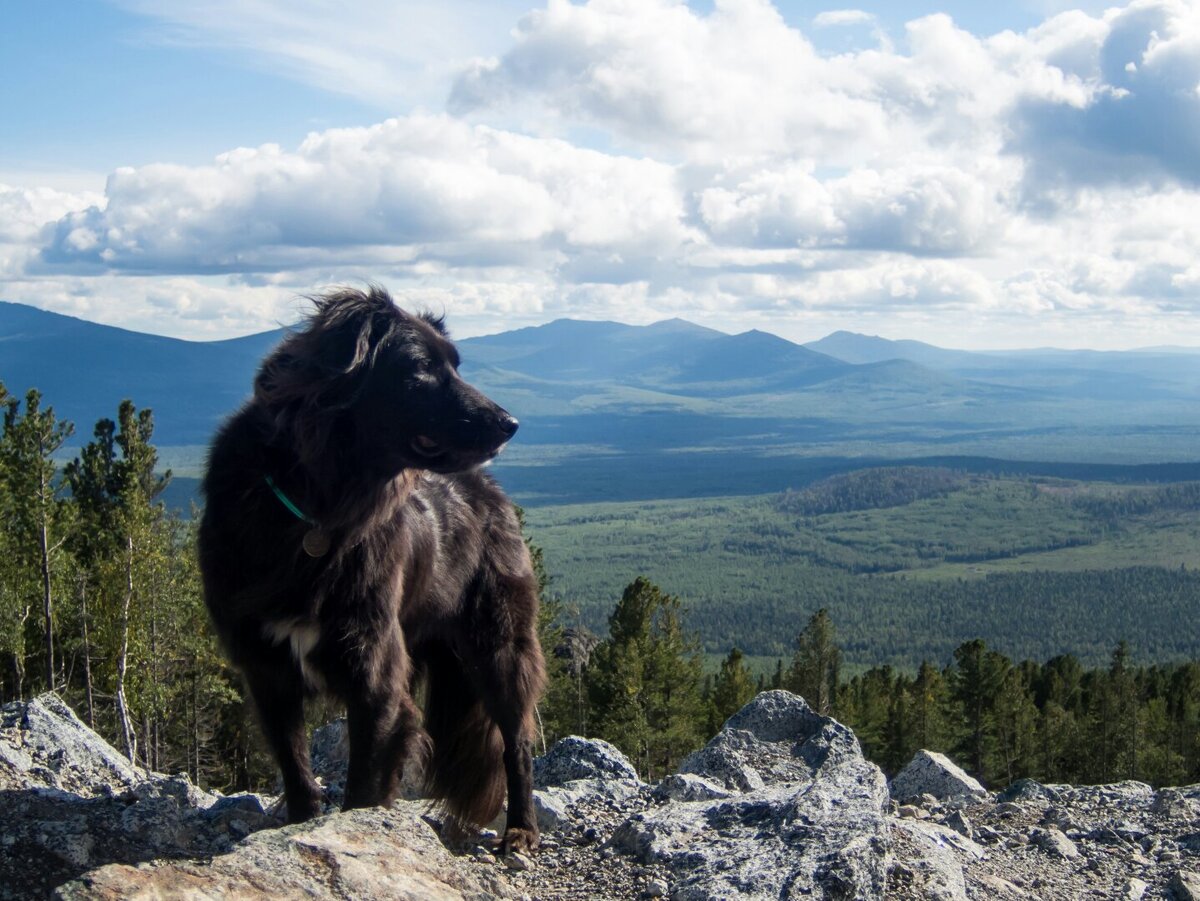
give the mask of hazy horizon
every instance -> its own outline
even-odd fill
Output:
[[[628,322],[617,319],[599,319],[582,316],[571,316],[544,320],[546,321],[488,332],[467,334],[456,330],[452,321],[447,323],[455,340],[464,340],[503,334],[525,328],[537,328],[560,321],[610,323],[635,327],[649,327],[673,321],[679,321],[720,332],[727,335],[736,335],[751,331],[763,331],[800,345],[813,344],[840,332],[868,339],[878,339],[891,342],[914,341],[942,349],[984,353],[1076,351],[1167,353],[1200,353],[1200,345],[1167,345],[1102,348],[1087,346],[1070,347],[1050,345],[971,347],[940,344],[918,337],[884,335],[841,329],[798,341],[757,326],[739,331],[733,331],[695,322],[685,316],[666,317],[652,322]],[[133,332],[198,343],[210,343],[250,337],[293,326],[298,323],[299,319],[272,327],[219,337],[182,337],[165,332],[133,328],[113,323],[103,322],[80,315],[49,310],[0,298],[0,303],[9,303],[77,319],[94,324],[120,328]]]

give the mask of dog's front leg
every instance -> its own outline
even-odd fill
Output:
[[[354,675],[346,695],[349,738],[349,758],[344,807],[348,809],[390,804],[398,794],[403,767],[421,736],[418,711],[408,692],[410,663],[402,638],[397,630],[374,639],[374,645],[365,647],[353,668]]]
[[[244,677],[257,710],[264,735],[279,765],[284,784],[288,823],[303,822],[320,814],[322,793],[312,773],[303,710],[303,679],[294,662],[275,647],[263,649],[271,658],[243,667]]]

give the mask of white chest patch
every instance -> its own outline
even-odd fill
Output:
[[[303,679],[310,688],[317,690],[323,688],[323,681],[319,673],[309,662],[307,658],[316,646],[320,638],[320,629],[315,623],[294,620],[268,623],[264,625],[264,635],[275,644],[289,643],[292,654],[300,668]]]

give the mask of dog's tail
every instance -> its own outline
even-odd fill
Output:
[[[500,812],[506,796],[506,780],[503,759],[503,741],[498,727],[486,711],[462,670],[463,664],[447,648],[432,649],[424,661],[426,702],[424,724],[434,746],[426,768],[426,785],[429,797],[442,805],[454,822],[480,827],[488,825]]]

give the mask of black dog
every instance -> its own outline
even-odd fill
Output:
[[[304,698],[322,689],[347,705],[350,750],[345,808],[387,804],[396,796],[405,761],[424,755],[429,792],[459,824],[487,824],[509,799],[504,851],[537,847],[538,833],[532,802],[532,717],[544,680],[543,656],[536,637],[537,585],[514,510],[502,492],[477,467],[494,457],[517,429],[517,420],[458,377],[459,357],[438,318],[405,314],[380,287],[365,292],[342,290],[315,299],[315,312],[265,359],[255,381],[253,398],[217,433],[204,483],[206,505],[198,539],[206,602],[226,649],[244,675],[284,780],[289,821],[304,821],[320,812],[320,791],[311,771],[303,718]],[[424,717],[413,700],[424,693]]]

